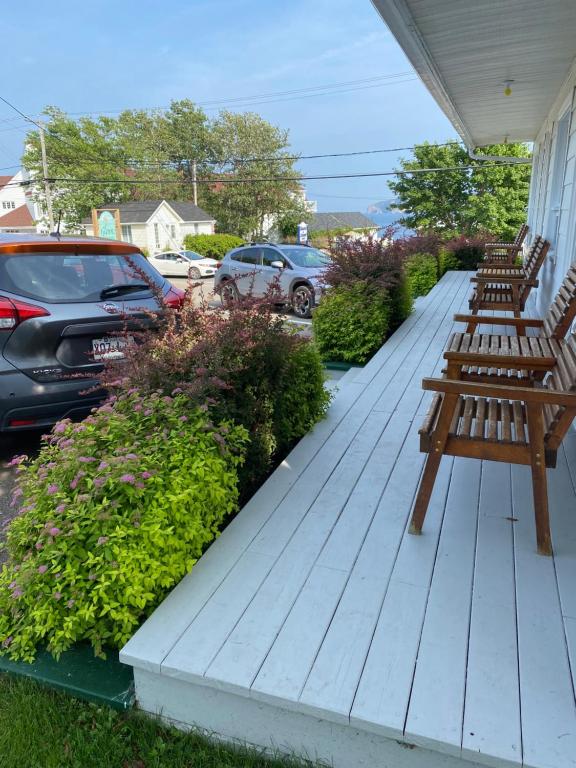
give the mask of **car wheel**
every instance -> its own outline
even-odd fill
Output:
[[[313,305],[314,305],[314,297],[310,288],[304,285],[299,285],[294,291],[292,297],[292,308],[295,315],[301,318],[307,318],[311,317]]]
[[[234,282],[230,280],[226,280],[221,284],[220,289],[220,293],[222,302],[225,306],[237,302],[239,297],[239,293],[237,287]]]
[[[200,270],[196,267],[191,267],[188,274],[190,279],[194,280],[198,280],[201,279],[201,275]]]

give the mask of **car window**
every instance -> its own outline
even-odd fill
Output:
[[[201,260],[205,257],[193,251],[187,250],[188,251],[183,251],[181,255],[186,258],[190,260]]]
[[[286,256],[290,259],[292,263],[299,267],[310,268],[319,268],[326,267],[331,261],[328,255],[314,248],[304,247],[291,247],[284,250]]]
[[[79,254],[74,256],[64,253],[0,254],[0,285],[4,291],[47,302],[80,302],[99,301],[101,292],[105,287],[141,284],[147,280],[158,284],[160,279],[157,273],[140,254]],[[150,290],[144,288],[143,295],[151,295]]]
[[[261,249],[257,248],[247,248],[240,253],[236,256],[236,260],[238,260],[245,264],[260,265],[261,261],[260,254]]]
[[[166,254],[158,254],[153,257],[154,258],[158,260],[162,260],[162,261],[166,260]]]
[[[275,250],[271,248],[262,248],[262,262],[263,266],[271,266],[272,262],[281,262],[285,265],[285,261],[282,255]]]

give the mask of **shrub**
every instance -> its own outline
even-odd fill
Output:
[[[307,341],[285,331],[283,317],[273,312],[271,301],[246,300],[230,306],[227,312],[187,300],[179,314],[168,313],[163,327],[156,335],[144,334],[136,348],[128,351],[125,362],[108,364],[103,380],[109,390],[120,392],[127,388],[137,386],[169,393],[175,388],[182,388],[192,407],[208,403],[215,421],[231,420],[246,427],[250,438],[245,453],[245,461],[239,469],[241,498],[245,499],[270,471],[281,450],[288,450],[290,442],[302,437],[311,426],[325,415],[330,398],[323,389],[324,375],[318,351]],[[292,377],[299,372],[302,358],[308,361],[308,382],[304,376]],[[287,397],[293,408],[284,407]],[[322,390],[323,396],[310,396]]]
[[[449,263],[458,265],[448,267],[449,269],[468,270],[476,270],[478,265],[481,261],[485,251],[485,243],[492,237],[487,234],[482,234],[474,237],[462,235],[449,241],[444,244],[443,249],[453,256]]]
[[[460,270],[460,264],[455,254],[442,247],[438,256],[438,269],[439,277],[443,276],[448,270]]]
[[[408,258],[405,264],[406,278],[412,299],[421,296],[426,296],[438,281],[438,269],[437,260],[431,253],[415,253]]]
[[[389,328],[391,309],[390,297],[386,291],[371,289],[361,282],[349,285],[342,285],[330,289],[314,312],[312,320],[317,345],[324,359],[363,364],[381,346],[385,339]]]
[[[193,250],[205,257],[210,257],[219,260],[223,258],[228,251],[244,244],[244,240],[236,236],[228,234],[199,234],[197,235],[186,235],[184,239],[184,245],[185,249]]]
[[[387,291],[395,287],[403,280],[403,256],[399,249],[386,237],[380,238],[370,237],[359,239],[360,238],[340,237],[331,244],[331,254],[332,260],[325,273],[325,280],[331,287],[350,286],[362,283],[371,289],[377,289]]]
[[[8,561],[0,575],[0,643],[13,658],[32,660],[37,646],[43,644],[56,656],[80,640],[88,640],[99,655],[105,646],[121,647],[168,592],[189,570],[216,535],[224,519],[237,509],[237,471],[246,437],[245,429],[224,423],[216,427],[204,410],[191,408],[185,395],[160,397],[159,392],[144,396],[134,390],[103,405],[82,423],[59,422],[35,459],[20,465],[15,497],[22,505],[19,516],[12,521],[7,536]]]

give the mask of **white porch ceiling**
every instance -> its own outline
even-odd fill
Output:
[[[576,56],[576,0],[371,0],[424,82],[467,144],[473,146],[510,141],[531,141],[535,139],[569,72]],[[504,81],[511,81],[512,95],[504,96]]]

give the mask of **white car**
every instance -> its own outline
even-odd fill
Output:
[[[149,258],[149,262],[164,276],[171,276],[190,277],[192,280],[215,275],[218,263],[215,259],[203,256],[191,250],[183,250],[181,251],[175,251],[159,253],[154,255]]]

